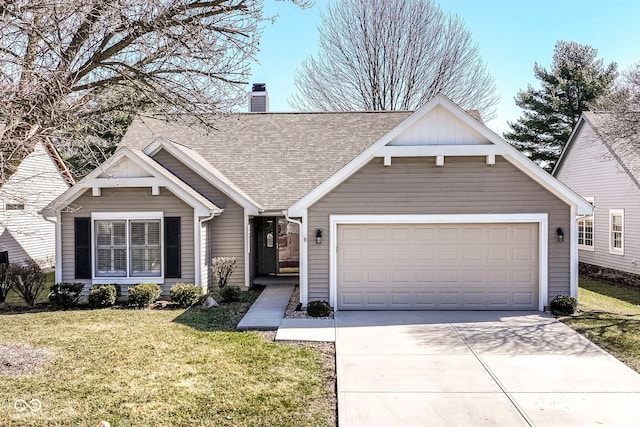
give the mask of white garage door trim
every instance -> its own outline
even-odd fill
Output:
[[[433,224],[496,223],[537,223],[539,231],[538,247],[539,251],[538,257],[539,261],[539,305],[538,310],[543,311],[545,303],[548,299],[548,288],[547,284],[548,270],[548,214],[469,214],[447,215],[330,215],[330,300],[330,304],[337,312],[337,229],[339,224],[425,224],[429,223]]]

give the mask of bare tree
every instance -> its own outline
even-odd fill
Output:
[[[120,87],[135,91],[137,100],[166,112],[209,113],[227,109],[244,101],[243,86],[248,74],[248,66],[257,49],[260,25],[266,19],[262,14],[262,0],[0,0],[0,185],[40,138],[55,136],[59,141],[73,131],[78,123],[90,124],[93,117],[116,111],[129,111],[133,107],[130,97],[113,98],[110,102],[101,102],[100,98],[114,93]],[[289,0],[304,7],[306,0]]]
[[[589,109],[600,113],[601,122],[599,125],[599,131],[603,137],[611,139],[622,138],[632,142],[637,150],[640,146],[640,63],[637,63],[621,74],[621,78],[616,83],[610,92],[589,105]]]
[[[295,83],[298,91],[289,102],[293,107],[302,110],[409,110],[417,108],[439,93],[443,93],[463,108],[480,110],[485,119],[494,118],[497,99],[494,80],[487,71],[479,52],[462,20],[458,16],[446,14],[430,0],[339,0],[329,6],[321,18],[319,53],[308,58],[297,71]]]

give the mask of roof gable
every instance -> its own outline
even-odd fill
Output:
[[[408,146],[431,145],[476,145],[491,144],[488,138],[484,136],[463,121],[449,110],[445,108],[441,105],[437,104],[417,122],[412,124],[400,134],[396,136],[385,145],[390,146]]]
[[[575,149],[576,143],[579,139],[584,126],[590,126],[600,142],[617,162],[634,183],[640,188],[640,133],[637,128],[630,126],[622,119],[613,113],[606,113],[584,112],[581,116],[561,154],[552,175],[557,176],[569,157],[569,153]],[[629,113],[639,115],[640,113]]]
[[[593,207],[566,186],[551,176],[512,146],[443,95],[438,95],[432,99],[387,133],[332,176],[297,202],[293,204],[289,210],[290,216],[302,216],[305,209],[314,203],[375,157],[384,157],[384,166],[391,166],[393,157],[434,157],[437,165],[444,165],[444,156],[486,156],[489,165],[495,162],[495,155],[501,155],[524,173],[568,204],[576,206],[578,213],[590,213]],[[424,139],[416,136],[422,134],[430,136]],[[455,135],[460,135],[463,141],[457,140]],[[398,141],[404,141],[403,145],[398,145]]]
[[[180,180],[159,164],[145,154],[140,151],[126,147],[122,147],[116,151],[114,155],[76,184],[49,204],[43,211],[44,216],[54,216],[57,212],[67,209],[72,209],[71,205],[75,199],[82,195],[86,190],[90,189],[94,196],[100,196],[100,188],[150,187],[152,195],[159,194],[159,187],[165,187],[193,208],[198,216],[210,216],[221,213],[222,209]]]
[[[142,166],[137,162],[133,160],[126,155],[124,155],[117,161],[106,167],[101,167],[99,173],[96,178],[101,179],[135,178],[147,178],[155,176],[151,172]]]

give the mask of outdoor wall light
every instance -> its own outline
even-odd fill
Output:
[[[556,231],[557,233],[557,241],[560,243],[564,242],[564,233],[562,229],[563,228],[558,227]]]
[[[322,230],[320,229],[316,229],[315,234],[316,240],[316,244],[321,244],[322,242]]]

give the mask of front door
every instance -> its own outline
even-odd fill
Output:
[[[277,218],[273,217],[265,217],[263,218],[256,218],[257,222],[258,236],[258,274],[263,275],[274,275],[278,273],[277,250],[278,252],[277,241]]]

